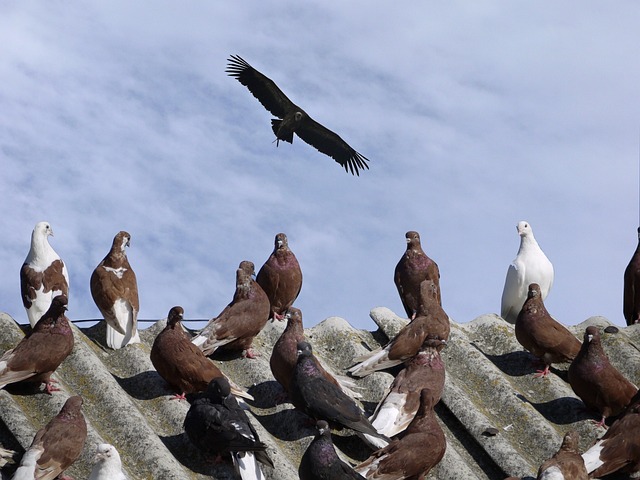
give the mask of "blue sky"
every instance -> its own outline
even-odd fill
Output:
[[[274,234],[284,231],[303,268],[304,284],[297,302],[308,326],[335,314],[362,328],[375,329],[368,310],[379,305],[403,312],[393,281],[393,269],[405,249],[404,232],[419,230],[425,250],[440,266],[443,306],[454,321],[467,322],[482,314],[499,312],[504,276],[518,249],[517,221],[529,220],[540,245],[555,266],[556,279],[545,305],[558,320],[571,325],[598,314],[622,325],[622,274],[637,244],[640,68],[638,57],[640,10],[635,2],[619,2],[614,9],[599,2],[403,2],[398,9],[385,2],[185,2],[62,2],[46,10],[40,2],[6,2],[0,5],[0,146],[2,211],[0,307],[23,324],[26,320],[19,293],[19,269],[28,251],[31,231],[37,221],[49,220],[55,233],[50,243],[67,264],[71,280],[69,318],[100,318],[89,292],[89,277],[120,229],[133,235],[128,257],[138,277],[142,319],[162,319],[173,305],[183,305],[186,318],[209,318],[220,312],[233,296],[236,268],[241,260],[252,260],[259,269],[272,250]],[[371,169],[354,178],[301,140],[275,147],[269,114],[242,85],[224,73],[229,54],[238,54],[276,82],[288,97],[370,159]]]

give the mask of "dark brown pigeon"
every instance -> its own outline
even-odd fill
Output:
[[[376,436],[380,436],[353,399],[348,396],[337,386],[326,378],[324,374],[318,366],[318,362],[313,355],[311,345],[306,342],[299,342],[297,346],[298,359],[290,385],[289,395],[294,406],[316,420],[325,420],[335,427],[347,427],[358,432],[365,433]]]
[[[260,286],[252,277],[255,273],[254,264],[249,261],[242,261],[236,273],[236,290],[232,301],[216,318],[212,319],[198,335],[191,341],[201,348],[205,355],[209,355],[219,348],[226,350],[238,350],[243,351],[246,357],[251,358],[255,356],[251,348],[253,339],[262,329],[268,321],[270,314],[270,305],[268,297]]]
[[[49,308],[53,298],[59,294],[63,294],[68,297],[69,279],[65,264],[48,242],[48,236],[53,236],[53,230],[48,222],[40,222],[35,225],[32,233],[30,249],[20,271],[21,291],[23,303],[27,313],[30,324],[33,327]]]
[[[403,305],[409,319],[413,320],[417,314],[420,301],[420,285],[425,280],[431,280],[437,288],[437,300],[441,306],[441,296],[439,284],[440,275],[438,265],[426,255],[422,248],[419,234],[413,230],[406,233],[407,249],[396,266],[394,276],[394,280]]]
[[[169,311],[166,327],[155,338],[150,355],[152,363],[159,374],[177,393],[174,399],[185,399],[185,394],[205,391],[211,380],[225,376],[209,358],[208,359],[198,347],[191,343],[190,338],[183,328],[182,323],[184,311],[182,307],[176,306]],[[235,395],[241,393],[236,391]]]
[[[409,359],[418,353],[429,335],[435,336],[442,340],[448,340],[450,332],[450,325],[449,318],[440,305],[437,296],[438,288],[432,280],[424,280],[421,284],[421,300],[416,318],[407,325],[388,343],[384,346],[355,359],[356,365],[347,370],[352,376],[363,377],[374,372],[395,366]]]
[[[370,420],[378,432],[390,438],[405,430],[416,415],[420,405],[421,390],[426,389],[434,396],[433,403],[436,404],[440,399],[444,388],[445,376],[445,366],[438,350],[443,345],[443,341],[433,335],[429,335],[424,343],[420,352],[405,363],[405,368],[397,375],[380,402]],[[366,440],[376,448],[382,448],[388,444],[380,438],[365,436]]]
[[[616,472],[629,474],[635,478],[640,471],[640,425],[640,403],[634,403],[622,416],[613,423],[604,436],[582,455],[587,470],[590,474],[590,478],[600,478]]]
[[[307,448],[302,457],[299,467],[298,472],[300,480],[366,480],[362,476],[353,470],[353,468],[339,458],[335,450],[331,436],[331,430],[327,422],[323,420],[319,420],[316,424],[318,432],[314,439]]]
[[[581,343],[568,329],[552,318],[544,306],[539,285],[533,282],[528,288],[528,296],[517,318],[515,325],[515,334],[518,341],[524,348],[544,362],[545,368],[536,373],[535,377],[543,377],[549,374],[549,368],[552,363],[564,363],[571,362],[577,355],[580,350]]]
[[[271,318],[282,320],[287,311],[293,304],[300,292],[302,285],[302,273],[298,262],[293,252],[289,249],[287,236],[283,233],[278,233],[275,238],[275,243],[273,251],[258,273],[256,280],[269,298],[271,311]]]
[[[640,228],[638,228],[638,245],[624,273],[623,306],[623,312],[627,325],[631,325],[640,322]]]
[[[298,358],[297,347],[298,343],[305,340],[302,318],[302,312],[295,307],[291,307],[285,316],[287,319],[287,325],[284,331],[274,345],[270,359],[270,366],[273,376],[283,388],[285,392],[289,392],[290,383],[294,373]],[[323,373],[326,378],[340,388],[349,396],[355,399],[362,397],[354,390],[355,386],[351,378],[340,376],[336,377],[328,372],[318,360],[318,367]]]
[[[241,478],[246,479],[265,479],[259,464],[274,466],[266,451],[267,446],[262,442],[244,410],[239,405],[231,393],[229,382],[223,377],[213,379],[202,396],[193,402],[184,421],[184,428],[188,437],[193,444],[206,454],[217,456],[224,453],[231,454],[234,464],[240,472]]]
[[[137,327],[137,317],[139,309],[139,302],[136,276],[128,261],[125,249],[130,246],[130,234],[121,230],[115,237],[109,252],[93,271],[90,281],[91,294],[98,308],[106,321],[106,343],[110,348],[119,349],[130,343],[140,343]]]
[[[367,479],[424,479],[429,471],[443,459],[446,448],[446,442],[444,434],[436,418],[434,410],[434,394],[425,389],[421,391],[420,402],[420,407],[416,415],[404,433],[397,439],[392,440],[387,446],[374,452],[369,458],[354,468],[358,472]]]
[[[44,382],[46,392],[50,394],[58,389],[54,387],[51,375],[73,350],[74,342],[73,332],[65,315],[67,300],[66,295],[62,294],[54,297],[49,309],[36,324],[32,331],[13,348],[4,353],[0,359],[0,389],[9,384],[22,381],[33,382]]]
[[[631,401],[638,389],[617,370],[610,362],[601,345],[600,334],[598,327],[589,325],[586,329],[582,346],[578,354],[570,366],[568,372],[569,382],[575,394],[580,397],[587,407],[600,413],[602,418],[598,425],[602,426],[608,417],[618,415]]]
[[[349,172],[359,175],[359,169],[370,168],[367,164],[368,159],[352,148],[338,135],[312,119],[306,112],[292,102],[279,88],[273,81],[256,70],[242,58],[233,54],[228,60],[227,73],[238,80],[242,85],[246,86],[256,99],[271,113],[279,119],[271,119],[272,128],[277,140],[277,145],[280,140],[292,143],[294,132],[304,141],[332,158]]]
[[[81,396],[73,396],[68,398],[59,413],[44,427],[37,432],[30,446],[25,453],[21,462],[20,473],[24,474],[28,471],[34,471],[34,476],[14,477],[15,478],[33,478],[37,480],[53,480],[75,462],[82,452],[87,436],[87,426],[81,410],[83,401]]]
[[[579,433],[575,430],[569,430],[565,435],[560,449],[549,459],[544,462],[539,468],[537,476],[537,480],[551,479],[556,478],[566,480],[588,480],[588,476],[584,462],[579,452]]]

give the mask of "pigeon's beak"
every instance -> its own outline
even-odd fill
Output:
[[[589,334],[588,336],[587,334],[587,338],[588,342],[591,342],[593,338],[593,335]]]
[[[411,239],[410,238],[406,238],[406,242],[408,245],[411,241]]]
[[[283,241],[282,240],[278,240],[277,244],[278,248],[282,248],[283,244]]]

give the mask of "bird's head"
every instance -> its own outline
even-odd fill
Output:
[[[96,448],[96,453],[94,457],[94,462],[96,463],[101,462],[105,462],[112,458],[120,459],[119,454],[114,446],[110,444],[104,443],[102,444],[98,444]]]
[[[288,246],[288,240],[286,234],[282,233],[278,233],[275,237],[274,246],[276,250],[280,249],[285,248]]]
[[[408,248],[418,246],[420,245],[420,236],[418,232],[414,231],[408,231],[405,235]]]
[[[539,297],[541,294],[540,286],[536,283],[531,283],[528,288],[528,297],[529,299],[537,297]]]
[[[167,319],[167,324],[173,326],[182,321],[183,319],[184,311],[182,307],[180,306],[173,306],[169,312]]]
[[[520,237],[526,236],[532,233],[532,231],[531,227],[529,223],[525,221],[520,221],[517,225],[517,230]]]

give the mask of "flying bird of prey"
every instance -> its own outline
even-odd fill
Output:
[[[34,327],[36,323],[50,307],[53,297],[62,294],[68,296],[69,279],[66,267],[63,261],[50,245],[47,238],[53,235],[53,230],[48,222],[40,222],[35,225],[32,233],[30,249],[20,271],[21,289],[22,300],[31,326]]]
[[[279,119],[271,119],[273,133],[276,135],[276,145],[280,140],[292,143],[294,131],[304,141],[314,147],[319,151],[331,157],[349,172],[359,176],[359,169],[369,169],[367,163],[368,159],[348,145],[340,136],[312,119],[306,112],[292,102],[279,88],[272,80],[256,70],[240,56],[232,55],[228,60],[227,73],[249,89],[249,90],[268,111]]]

